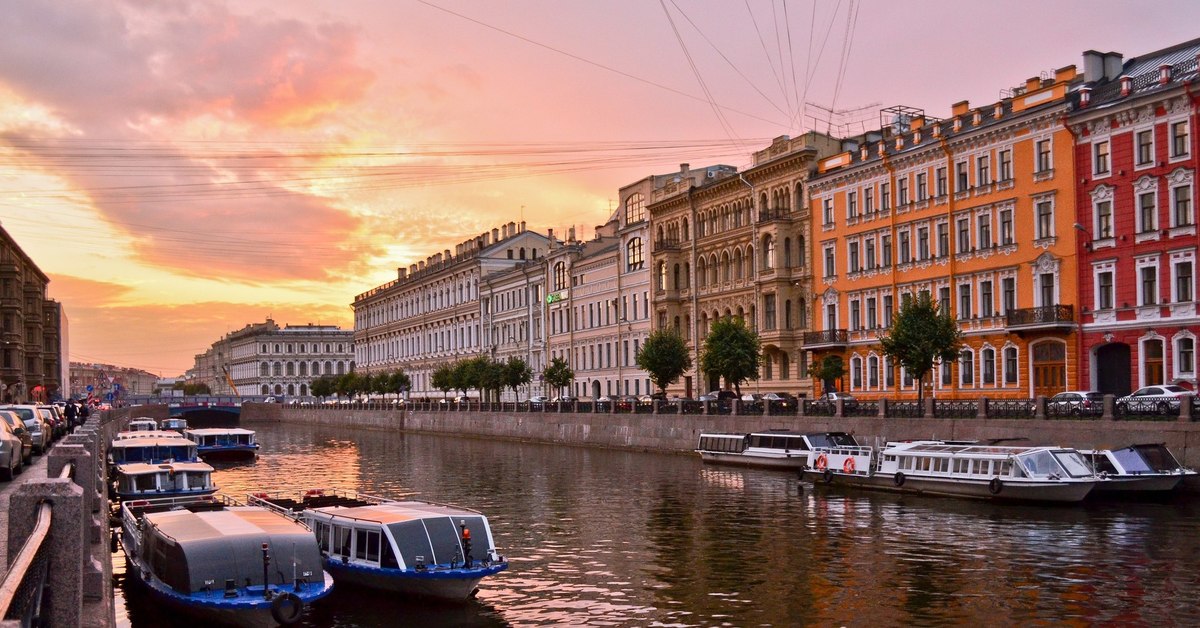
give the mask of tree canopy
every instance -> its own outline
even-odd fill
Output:
[[[653,331],[647,338],[635,357],[636,365],[648,373],[650,379],[660,391],[665,393],[666,388],[677,381],[686,372],[692,368],[693,363],[686,342],[677,329],[672,327]]]
[[[918,400],[923,400],[924,380],[937,360],[952,361],[956,359],[962,345],[960,328],[947,312],[943,313],[928,292],[921,292],[915,297],[905,297],[887,335],[879,337],[883,353],[898,362],[918,383]]]
[[[810,376],[814,379],[824,384],[824,392],[834,388],[834,382],[844,376],[845,372],[845,366],[842,356],[838,355],[827,355],[822,359],[813,362],[810,367]]]
[[[566,361],[566,360],[560,357],[555,357],[551,361],[543,370],[543,378],[546,383],[561,394],[562,389],[570,385],[574,378],[574,373]]]
[[[757,333],[747,327],[741,318],[725,317],[715,321],[705,339],[700,361],[701,370],[707,374],[719,376],[740,395],[740,384],[745,381],[757,379],[762,358],[761,351],[761,341]]]

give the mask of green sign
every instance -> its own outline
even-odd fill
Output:
[[[552,304],[564,300],[565,297],[560,293],[552,293],[547,295],[546,300],[546,304]]]

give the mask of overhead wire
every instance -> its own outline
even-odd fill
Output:
[[[847,12],[847,23],[845,33],[843,39],[843,46],[831,104],[831,109],[836,110],[836,107],[853,43],[860,4],[855,0],[851,0]]]
[[[772,75],[776,82],[782,96],[787,105],[789,120],[794,116],[792,96],[788,91],[783,74],[782,61],[780,59],[780,67],[776,68],[775,60],[771,55],[768,49],[760,27],[748,0],[744,0],[744,4],[750,17],[750,19]]]

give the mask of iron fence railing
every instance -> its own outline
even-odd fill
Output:
[[[875,400],[860,400],[848,407],[843,406],[843,415],[857,417],[873,417],[879,415],[879,402]]]
[[[987,416],[990,418],[1034,418],[1036,410],[1036,400],[1018,400],[1006,399],[1004,400],[989,400],[987,406]]]
[[[835,415],[836,409],[835,404],[829,401],[811,400],[803,400],[803,412],[805,416],[816,416],[831,417]]]
[[[923,404],[915,400],[888,400],[888,415],[892,417],[903,418],[920,418],[924,416]]]
[[[978,403],[973,400],[946,400],[936,399],[934,402],[934,417],[939,418],[974,418],[978,416]]]

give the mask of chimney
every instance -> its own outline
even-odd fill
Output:
[[[516,226],[515,222],[510,221],[508,224],[509,237],[517,235]]]
[[[519,224],[519,233],[524,233],[526,230],[526,222],[522,220]]]
[[[554,239],[554,232],[553,228],[548,228],[547,231],[547,236],[549,240],[553,241]]]
[[[403,280],[406,278],[407,272],[405,268],[402,267],[397,269],[398,277],[399,280]]]
[[[500,242],[499,231],[496,227],[491,230],[491,235],[492,243]]]
[[[1128,96],[1132,90],[1133,78],[1128,75],[1122,75],[1120,78],[1120,95],[1123,97]]]
[[[1090,104],[1090,96],[1092,89],[1089,87],[1081,87],[1079,90],[1079,108],[1087,108]]]
[[[501,226],[501,233],[502,239],[507,239],[509,236],[508,224],[505,224]]]
[[[925,117],[922,115],[917,115],[912,117],[909,121],[909,131],[915,131],[922,128],[925,123]]]
[[[861,149],[860,160],[865,161],[869,158],[869,150],[868,145],[864,144]]]
[[[1083,53],[1083,61],[1084,73],[1083,80],[1088,83],[1094,83],[1104,78],[1104,61],[1105,55],[1095,50],[1088,50]]]
[[[425,261],[421,261],[417,263],[418,269],[419,270],[424,270],[426,266],[426,262]]]
[[[1034,77],[1031,77],[1026,80],[1025,89],[1025,93],[1029,93],[1038,89],[1041,87],[1041,79],[1038,75]]]
[[[453,260],[452,259],[450,252],[447,248],[446,250],[442,251],[444,255],[443,260],[448,263]]]
[[[682,178],[688,178],[690,171],[690,163],[680,163],[680,171]]]
[[[1159,85],[1165,85],[1171,81],[1172,71],[1172,65],[1169,63],[1164,63],[1159,66]]]
[[[571,225],[568,232],[568,241],[573,243],[576,239],[575,227]]]
[[[1121,53],[1113,52],[1109,52],[1104,55],[1104,78],[1110,80],[1118,78],[1122,70],[1123,64],[1123,57]]]
[[[968,99],[952,104],[952,116],[958,116],[966,114],[970,108]]]
[[[993,116],[994,119],[998,119],[1002,117],[1003,113],[1003,102],[998,102],[994,105]]]

